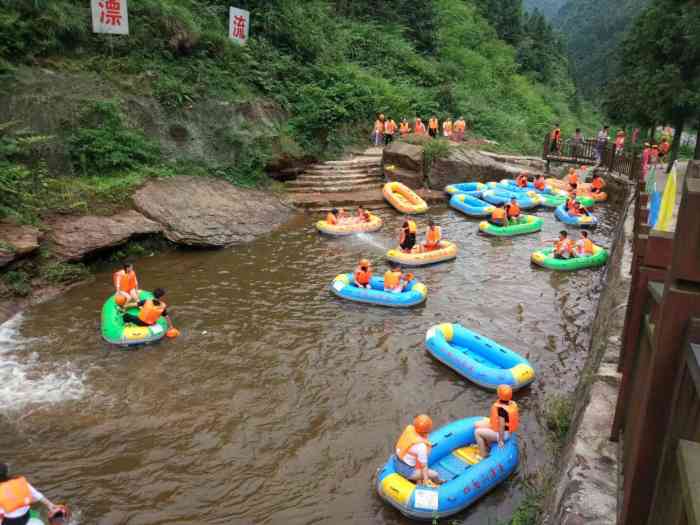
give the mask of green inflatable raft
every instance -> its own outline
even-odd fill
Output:
[[[123,318],[123,311],[118,306],[115,301],[115,297],[113,294],[103,305],[101,317],[101,329],[102,337],[108,342],[115,345],[124,346],[140,345],[157,341],[164,337],[168,329],[168,324],[166,319],[162,316],[153,326],[143,327],[124,323]],[[147,291],[141,291],[140,299],[145,300],[153,298],[152,293]],[[138,308],[135,307],[127,310],[129,314],[138,315]]]
[[[527,234],[536,232],[541,229],[544,222],[542,218],[537,217],[530,215],[523,215],[520,222],[503,227],[501,226],[497,226],[487,221],[482,221],[479,225],[479,231],[485,234],[502,237],[506,237]]]
[[[566,259],[558,259],[554,257],[553,251],[552,247],[540,249],[534,252],[531,257],[533,263],[552,270],[563,271],[573,271],[588,268],[603,266],[606,262],[608,258],[608,252],[603,248],[598,246],[594,246],[594,253],[590,255]]]
[[[548,208],[555,208],[563,204],[568,200],[566,194],[541,194],[542,205]],[[576,200],[585,207],[588,208],[592,207],[596,204],[595,200],[589,197],[583,196],[578,196]]]

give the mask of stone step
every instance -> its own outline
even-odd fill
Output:
[[[331,177],[323,179],[312,179],[300,178],[294,181],[290,181],[285,186],[290,189],[294,189],[308,187],[318,187],[320,188],[329,186],[348,185],[371,184],[379,184],[383,183],[383,179],[380,177],[373,177],[369,177],[349,178]]]
[[[348,182],[365,179],[372,179],[376,181],[381,181],[385,180],[381,172],[379,172],[372,174],[352,174],[348,175],[344,174],[326,174],[322,175],[312,174],[305,174],[293,180],[297,182],[301,181],[308,182],[342,181]]]
[[[303,173],[314,174],[363,174],[377,172],[381,172],[381,168],[380,164],[375,166],[368,166],[347,168],[319,167],[311,167],[306,169]]]
[[[349,192],[371,190],[376,190],[381,191],[383,184],[381,183],[364,183],[362,184],[339,184],[324,186],[294,187],[289,189],[290,193],[328,193]]]
[[[380,162],[380,160],[373,158],[360,158],[358,159],[350,160],[330,161],[320,164],[312,165],[313,168],[318,167],[333,167],[342,168],[365,167],[370,167],[377,166]]]

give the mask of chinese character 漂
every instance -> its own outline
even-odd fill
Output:
[[[232,37],[235,38],[246,39],[246,21],[245,17],[241,16],[234,16],[233,18]]]
[[[106,25],[120,26],[122,17],[120,0],[107,0],[103,2],[99,2],[100,12],[100,22]]]

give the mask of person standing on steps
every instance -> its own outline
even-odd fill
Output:
[[[409,121],[405,118],[401,120],[400,126],[400,130],[399,128],[401,138],[405,138],[409,135],[411,131]]]
[[[426,132],[426,128],[422,121],[420,117],[416,117],[415,121],[414,132],[415,135],[424,135]]]
[[[385,147],[392,143],[395,133],[397,129],[397,125],[393,119],[389,118],[385,121],[384,137],[384,141]]]
[[[373,142],[374,146],[378,146],[382,145],[384,140],[384,136],[385,118],[383,114],[379,114],[376,120],[374,125],[373,138]]]
[[[438,134],[439,125],[437,117],[434,115],[429,119],[428,132],[430,136],[430,137],[434,139],[437,138]]]

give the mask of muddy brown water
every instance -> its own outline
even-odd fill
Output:
[[[521,461],[517,474],[450,523],[494,524],[507,520],[524,495],[524,480],[552,460],[542,410],[548,395],[573,391],[585,360],[589,329],[600,288],[601,270],[562,274],[531,267],[528,255],[546,239],[553,239],[562,227],[547,211],[544,232],[503,241],[477,235],[477,222],[444,207],[431,213],[448,237],[458,242],[461,251],[456,261],[414,271],[430,288],[426,305],[408,310],[385,309],[341,301],[330,294],[328,286],[335,274],[352,268],[360,256],[369,256],[383,272],[382,256],[401,220],[393,211],[382,212],[387,225],[377,234],[338,239],[318,236],[310,218],[301,218],[278,231],[249,244],[219,251],[175,251],[137,260],[137,271],[144,287],[164,286],[182,337],[130,351],[114,349],[100,339],[98,321],[100,305],[110,292],[110,275],[106,269],[93,283],[74,288],[56,300],[34,307],[0,327],[0,455],[54,500],[71,502],[80,524],[272,524],[409,523],[377,497],[372,484],[375,471],[385,462],[401,430],[416,413],[429,412],[438,426],[457,418],[486,414],[495,395],[470,383],[428,356],[423,343],[426,330],[439,322],[459,322],[528,356],[537,370],[537,382],[516,396],[522,412]],[[602,223],[593,238],[607,246],[620,216],[610,205],[596,210]]]

